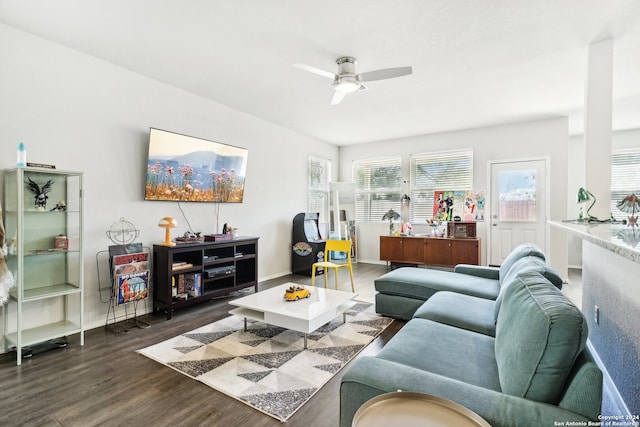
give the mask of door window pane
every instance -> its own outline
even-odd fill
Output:
[[[498,176],[500,192],[499,199],[500,203],[499,216],[499,221],[514,222],[524,222],[537,221],[536,210],[536,169],[525,169],[523,170],[500,171]]]

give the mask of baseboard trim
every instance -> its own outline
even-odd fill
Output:
[[[614,383],[605,366],[592,344],[590,340],[587,340],[587,346],[596,363],[603,373],[603,406],[601,411],[603,416],[621,416],[626,420],[630,420],[632,415]],[[609,403],[605,407],[604,403]]]
[[[258,283],[265,281],[278,278],[289,275],[293,274],[290,270],[289,271],[285,271],[258,278]]]
[[[384,265],[388,264],[387,263],[386,261],[375,260],[359,259],[358,262],[365,264]]]

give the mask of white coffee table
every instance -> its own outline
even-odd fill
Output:
[[[272,325],[304,333],[304,348],[307,349],[307,334],[312,332],[332,320],[341,313],[345,322],[345,312],[356,303],[354,299],[359,294],[335,290],[308,286],[311,293],[311,297],[295,301],[285,301],[284,296],[286,289],[295,284],[287,283],[263,291],[230,301],[229,304],[239,307],[229,311],[228,313],[244,317],[245,332],[247,328],[247,319],[257,320]]]

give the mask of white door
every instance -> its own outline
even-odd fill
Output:
[[[545,229],[546,231],[547,193],[546,159],[521,161],[501,162],[491,163],[490,204],[490,222],[489,233],[490,247],[488,260],[490,265],[500,265],[513,248],[522,243],[527,242],[536,243],[544,252],[546,242]]]

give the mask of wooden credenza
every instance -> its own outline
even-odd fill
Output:
[[[453,238],[393,236],[380,236],[380,260],[403,264],[421,264],[437,266],[452,267],[458,264],[467,264],[480,265],[480,240],[469,238]]]

